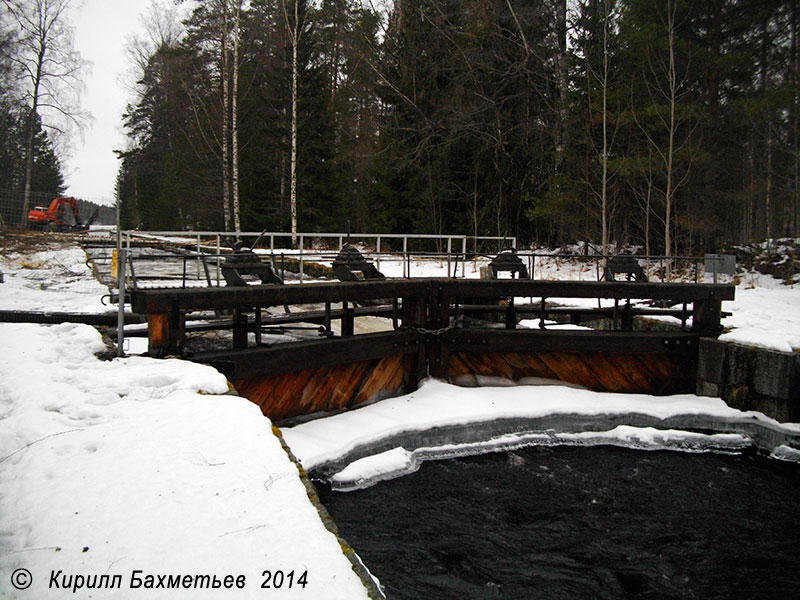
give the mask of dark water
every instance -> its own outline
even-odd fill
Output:
[[[340,493],[319,486],[322,500],[339,525],[340,532],[385,587],[389,599],[668,598],[800,598],[800,466],[747,456],[632,451],[609,447],[530,449],[509,453],[424,463],[419,472],[356,492]]]

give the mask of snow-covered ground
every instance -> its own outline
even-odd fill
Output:
[[[333,535],[326,529],[308,497],[295,465],[287,458],[268,421],[253,404],[228,392],[224,378],[213,369],[181,361],[134,357],[102,361],[94,355],[105,348],[97,331],[86,325],[0,324],[0,598],[56,598],[71,593],[59,588],[121,583],[113,589],[81,590],[75,597],[134,598],[142,592],[153,598],[254,597],[365,598],[367,593]],[[422,460],[533,444],[581,444],[612,443],[644,448],[673,448],[692,451],[732,451],[755,444],[781,458],[797,459],[796,426],[776,423],[762,415],[736,412],[719,400],[689,396],[662,398],[600,394],[562,385],[467,389],[429,380],[416,393],[284,430],[284,437],[307,468],[331,466],[341,489],[412,471]],[[5,283],[0,284],[0,310],[110,312],[100,299],[108,290],[95,281],[80,249],[53,245],[50,249],[5,251],[0,256]],[[774,284],[766,276],[754,275],[737,286],[737,300],[722,307],[735,313],[726,323],[736,341],[800,350],[800,288]],[[232,589],[163,589],[177,575],[189,577],[179,584],[204,585],[203,575],[234,582]],[[536,272],[552,278],[595,278],[581,266],[555,263]],[[701,435],[679,431],[686,418],[696,423],[734,424],[726,433]],[[412,275],[446,275],[446,262],[413,262]],[[381,269],[392,276],[403,267],[384,262]],[[597,419],[613,415],[615,425],[602,428]],[[24,584],[31,576],[31,588],[18,592],[10,583]],[[466,266],[466,276],[479,277],[478,267]],[[272,589],[260,589],[270,571]],[[554,422],[562,426],[557,432],[541,425]],[[236,587],[238,576],[244,576],[244,590]]]
[[[328,531],[310,501],[295,464],[289,460],[269,422],[252,402],[228,393],[226,378],[211,368],[187,362],[134,357],[102,361],[93,354],[106,349],[97,330],[87,325],[0,324],[0,598],[134,598],[140,595],[152,598],[367,598],[367,593],[334,535]],[[102,312],[99,296],[107,291],[94,282],[80,250],[68,249],[2,257],[0,264],[6,282],[0,285],[0,308],[54,311]]]
[[[28,252],[10,251],[0,254],[0,269],[5,275],[5,282],[0,285],[0,310],[12,310],[93,313],[115,312],[116,307],[103,305],[102,296],[108,293],[108,289],[91,276],[91,270],[86,263],[87,257],[83,250],[76,246],[64,246],[60,244],[52,244],[47,248]]]

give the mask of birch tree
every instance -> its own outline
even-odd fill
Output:
[[[678,57],[677,34],[681,22],[678,18],[678,0],[665,0],[656,7],[654,26],[660,29],[654,39],[647,37],[645,57],[641,74],[633,75],[642,79],[648,102],[646,106],[633,106],[632,115],[640,131],[658,159],[663,180],[665,276],[668,280],[671,276],[674,238],[673,234],[676,191],[688,181],[693,160],[692,151],[693,134],[700,122],[687,102],[690,60],[687,56]],[[650,1],[644,1],[639,9],[646,11],[654,11]]]
[[[81,127],[90,116],[80,109],[79,98],[82,87],[82,77],[87,65],[73,46],[72,29],[68,20],[71,0],[2,0],[18,29],[18,37],[12,59],[13,69],[21,83],[27,104],[25,155],[25,182],[21,221],[25,222],[30,205],[34,158],[34,143],[40,124],[52,133],[64,134],[74,126]]]
[[[241,20],[242,0],[234,0],[233,14],[233,27],[232,32],[233,52],[232,63],[233,61],[231,107],[231,153],[232,201],[234,228],[237,233],[241,231],[240,203],[239,192],[239,136],[238,115],[239,93],[240,44],[241,34]]]
[[[298,121],[298,49],[303,35],[307,13],[303,10],[302,21],[300,13],[300,0],[291,0],[291,6],[287,6],[287,0],[281,0],[291,51],[291,140],[290,163],[290,213],[292,240],[293,247],[297,245],[297,147],[298,141],[297,137]]]

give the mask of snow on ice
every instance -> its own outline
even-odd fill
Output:
[[[751,430],[761,427],[782,437],[800,441],[800,425],[780,424],[758,412],[744,412],[731,408],[720,399],[687,395],[658,397],[635,394],[602,393],[563,385],[528,385],[475,388],[463,388],[430,378],[415,392],[336,415],[282,429],[284,438],[306,470],[331,474],[331,482],[339,489],[355,489],[415,471],[422,461],[507,450],[533,445],[587,445],[610,444],[639,449],[672,449],[684,451],[736,451],[755,444]],[[681,421],[703,429],[722,427],[737,428],[736,423],[747,423],[748,433],[701,434],[664,427],[612,425],[606,430],[573,432],[553,429],[553,422],[563,428],[586,427],[588,423],[616,423],[638,421],[668,422]],[[781,449],[780,457],[791,461],[793,454]]]

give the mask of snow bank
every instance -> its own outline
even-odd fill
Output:
[[[332,486],[336,491],[352,491],[372,486],[382,481],[416,472],[425,460],[439,460],[495,452],[507,452],[530,446],[581,446],[610,445],[640,450],[678,450],[686,452],[736,452],[752,445],[751,439],[739,434],[711,434],[647,427],[619,426],[611,430],[597,432],[559,433],[555,432],[502,435],[483,442],[467,444],[447,444],[439,446],[426,446],[409,451],[400,447],[356,460],[330,478]],[[793,457],[791,448],[781,445],[780,458],[787,460],[800,460]]]
[[[0,310],[50,311],[55,312],[100,313],[116,311],[116,307],[102,305],[101,298],[109,290],[93,278],[91,269],[87,266],[85,253],[78,247],[71,246],[66,248],[44,250],[28,254],[9,253],[4,256],[0,254],[0,269],[5,275],[5,282],[0,285]]]
[[[307,470],[330,475],[334,486],[343,489],[367,486],[377,481],[415,471],[421,461],[512,449],[533,444],[575,444],[586,445],[611,444],[644,449],[672,449],[690,451],[736,450],[754,445],[769,451],[779,446],[800,447],[800,425],[780,424],[760,413],[740,411],[729,407],[721,399],[683,395],[660,397],[631,394],[601,393],[562,385],[479,388],[461,388],[436,380],[426,380],[417,392],[351,411],[283,429],[284,439]],[[696,433],[691,429],[722,430],[719,434]],[[792,458],[792,452],[781,450],[781,458]]]
[[[211,368],[181,361],[135,358],[101,362],[91,354],[103,348],[98,332],[88,326],[71,324],[51,326],[11,324],[0,326],[0,517],[0,598],[63,598],[64,589],[50,589],[52,573],[62,588],[71,576],[120,575],[120,588],[90,592],[94,598],[130,598],[142,593],[152,598],[284,597],[301,598],[366,598],[366,592],[336,540],[324,527],[297,473],[258,407],[243,398],[221,394],[228,390],[224,377]],[[135,570],[143,580],[148,575],[216,575],[221,582],[227,575],[244,576],[244,589],[130,589]],[[7,585],[16,569],[28,569],[34,581],[28,590],[16,592]],[[282,572],[280,589],[262,590],[266,570]]]
[[[719,337],[721,341],[735,342],[739,344],[757,346],[785,352],[800,351],[800,286],[768,288],[764,287],[749,289],[739,285],[736,290],[736,300],[722,304],[724,309],[733,313],[723,321],[723,325],[732,330]]]

